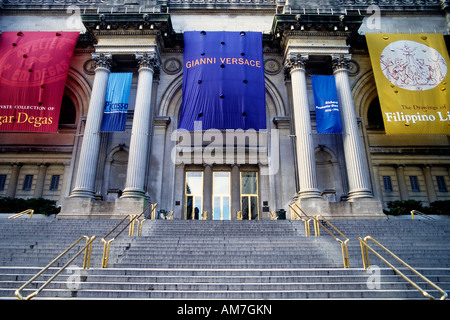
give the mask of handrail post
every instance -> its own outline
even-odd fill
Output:
[[[108,263],[110,246],[113,241],[128,227],[129,229],[129,236],[133,236],[134,234],[135,223],[138,223],[138,229],[137,234],[140,236],[142,233],[142,225],[146,218],[141,221],[139,219],[147,210],[147,209],[151,207],[151,211],[149,215],[151,215],[154,219],[155,215],[155,211],[157,203],[153,204],[149,204],[139,215],[127,215],[111,230],[101,239],[104,244],[102,260],[102,268],[106,268]],[[112,239],[106,241],[106,238],[110,235],[117,229],[118,229],[128,217],[130,221],[123,228],[118,231]]]
[[[341,240],[341,244],[342,254],[343,258],[344,268],[350,268],[349,258],[348,253],[348,248],[347,244],[349,240],[348,238],[347,240],[343,242]]]
[[[306,237],[309,237],[310,235],[310,223],[309,225],[310,220],[304,220],[305,228],[305,233]]]
[[[90,238],[91,239],[86,238],[86,246],[84,258],[83,263],[83,269],[89,269],[90,265],[90,264],[92,249],[93,242],[96,237],[95,235]]]
[[[366,271],[370,266],[370,264],[368,259],[368,255],[367,248],[366,248],[364,240],[359,237],[356,238],[360,241],[361,253],[363,265],[363,267]]]
[[[102,260],[102,268],[106,268],[108,263],[109,257],[109,253],[110,245],[115,239],[113,238],[107,241],[106,242],[103,238],[102,240],[104,244]]]
[[[313,217],[314,224],[315,234],[316,237],[320,236],[320,230],[319,223],[317,219]]]
[[[134,234],[135,221],[136,215],[129,215],[130,222],[129,225],[129,236],[133,236]]]

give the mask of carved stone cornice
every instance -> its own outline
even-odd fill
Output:
[[[98,14],[90,13],[81,14],[82,22],[93,39],[106,35],[115,36],[133,36],[152,35],[157,36],[164,42],[165,46],[171,46],[175,41],[175,34],[172,25],[170,14],[164,13],[132,13],[102,13]]]

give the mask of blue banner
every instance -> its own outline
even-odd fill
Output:
[[[131,86],[132,77],[132,73],[111,73],[109,76],[104,112],[101,129],[103,131],[125,131],[126,119],[127,118],[128,104]]]
[[[179,127],[190,131],[194,130],[194,122],[200,121],[204,131],[211,128],[220,129],[253,129],[257,130],[266,128],[265,88],[262,43],[262,34],[257,32],[184,32],[184,41],[183,95]]]
[[[311,78],[312,85],[315,104],[317,131],[319,133],[341,133],[342,130],[336,86],[334,76],[330,75],[312,75]]]

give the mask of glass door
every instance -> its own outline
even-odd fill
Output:
[[[231,192],[230,188],[231,184],[230,181],[230,172],[214,172],[213,175],[213,220],[230,220],[230,204]]]
[[[203,172],[190,171],[186,172],[185,187],[185,220],[200,220],[201,218],[203,199]]]
[[[241,202],[242,220],[255,220],[259,219],[258,198],[258,176],[257,172],[241,172]]]

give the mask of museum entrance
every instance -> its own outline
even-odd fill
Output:
[[[185,220],[200,220],[203,207],[203,172],[195,171],[187,171],[185,179]]]
[[[185,171],[184,202],[184,219],[189,220],[259,220],[259,214],[258,171],[243,171],[238,174],[232,176],[231,171],[216,171],[210,172],[205,178],[205,172],[201,171]],[[235,200],[233,204],[233,196]]]
[[[240,172],[241,190],[241,204],[242,220],[255,220],[259,219],[258,200],[258,177],[257,172]]]
[[[214,172],[213,175],[213,220],[230,220],[231,216],[231,192],[230,185],[231,187],[230,178],[230,172]]]

